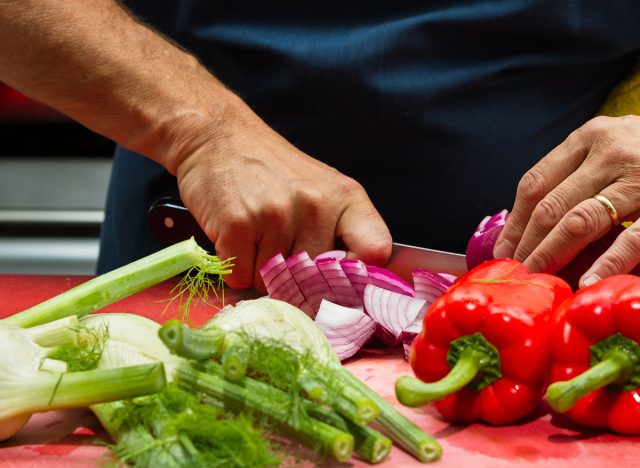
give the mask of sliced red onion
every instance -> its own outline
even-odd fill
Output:
[[[415,298],[427,299],[427,302],[432,303],[453,284],[456,279],[456,276],[444,273],[437,273],[422,269],[418,269],[412,272],[412,276],[415,290]]]
[[[309,303],[315,315],[319,309],[321,301],[324,299],[335,302],[335,296],[329,285],[313,260],[311,259],[306,251],[300,251],[286,259],[285,262],[298,286]]]
[[[346,257],[346,251],[342,250],[333,250],[325,252],[324,252],[318,255],[313,259],[316,263],[320,260],[322,260],[326,258],[329,258],[334,259],[339,261],[345,259]]]
[[[418,334],[421,332],[424,316],[426,312],[426,308],[423,308],[423,312],[420,313],[416,318],[406,329],[402,331],[400,338],[402,342],[404,350],[405,358],[409,360],[410,349],[411,345]]]
[[[395,346],[399,344],[402,331],[415,321],[418,316],[425,311],[428,306],[427,302],[423,299],[419,299],[391,291],[372,285],[366,285],[364,292],[364,302],[365,310],[382,329],[377,331],[377,334],[384,343],[390,346]]]
[[[478,226],[469,241],[467,246],[466,253],[467,266],[469,270],[481,263],[488,260],[493,259],[493,249],[497,239],[504,226],[509,215],[508,211],[505,209],[494,215],[485,217]]]
[[[360,260],[356,259],[342,259],[340,264],[344,272],[361,299],[363,296],[366,285],[371,283],[367,270],[367,266]]]
[[[354,355],[369,339],[373,335],[376,326],[373,320],[362,311],[358,309],[345,307],[326,300],[322,300],[315,322],[325,335],[327,339],[338,356],[340,360],[344,360]]]
[[[302,310],[308,315],[313,317],[315,315],[311,306],[303,294],[291,273],[282,254],[279,253],[270,258],[259,270],[268,293],[271,298],[284,301]]]
[[[412,297],[415,297],[415,291],[413,287],[399,276],[396,274],[384,268],[373,266],[367,266],[367,271],[371,284],[392,291]]]
[[[343,270],[338,259],[334,257],[327,256],[323,257],[319,256],[320,258],[316,257],[316,265],[329,285],[334,294],[336,303],[348,307],[362,307],[362,300],[356,291]]]

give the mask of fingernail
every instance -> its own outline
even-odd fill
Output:
[[[502,240],[495,246],[493,252],[494,258],[511,258],[515,250],[511,243],[506,240]]]
[[[582,281],[583,287],[586,287],[591,285],[595,283],[601,279],[599,276],[592,274],[588,276]]]

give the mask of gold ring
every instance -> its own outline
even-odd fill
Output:
[[[618,225],[619,221],[617,211],[611,202],[604,196],[600,194],[597,194],[592,197],[602,204],[603,207],[605,208],[613,223],[613,225]]]

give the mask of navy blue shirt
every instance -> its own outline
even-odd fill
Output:
[[[640,2],[636,0],[493,0],[469,0],[384,2],[366,1],[260,1],[132,0],[126,3],[136,14],[193,53],[277,131],[302,150],[361,182],[387,223],[395,241],[463,252],[469,237],[483,216],[512,206],[517,183],[525,171],[595,113],[613,86],[630,70],[640,49]],[[175,179],[155,163],[119,148],[116,153],[103,232],[99,270],[105,271],[159,249],[146,225],[146,210],[160,196],[177,195]]]

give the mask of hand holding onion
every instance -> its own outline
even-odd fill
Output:
[[[553,150],[523,176],[518,187],[514,207],[493,251],[496,257],[511,257],[523,262],[532,271],[555,273],[560,270],[590,244],[608,234],[617,221],[635,220],[640,212],[640,117],[636,116],[615,117],[596,117],[575,131],[561,144]],[[591,264],[586,266],[580,281],[581,286],[618,273],[627,273],[640,263],[640,223],[635,223],[626,229],[621,229],[608,249]],[[599,193],[606,198],[600,201],[593,197]],[[607,202],[615,208],[613,212]]]

